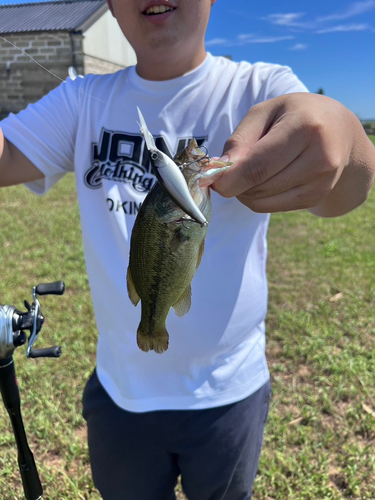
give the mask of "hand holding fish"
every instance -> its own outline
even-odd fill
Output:
[[[231,168],[213,185],[213,189],[225,197],[236,197],[245,205],[254,211],[262,213],[288,211],[307,208],[316,215],[328,217],[341,215],[353,209],[365,200],[364,193],[369,192],[374,176],[374,153],[372,145],[366,136],[358,119],[344,106],[330,98],[318,95],[300,93],[281,96],[259,104],[251,109],[225,144],[222,159],[234,162]],[[364,151],[367,152],[367,162],[363,163]]]

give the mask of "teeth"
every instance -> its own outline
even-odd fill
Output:
[[[159,6],[153,6],[146,10],[146,14],[148,15],[153,14],[157,14],[162,13],[173,10],[173,9],[167,6],[161,5]]]

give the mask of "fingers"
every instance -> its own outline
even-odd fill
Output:
[[[229,161],[233,162],[244,156],[249,152],[253,145],[257,143],[267,132],[275,118],[277,112],[277,108],[268,102],[264,102],[252,107],[245,116],[241,122],[237,127],[231,136],[224,145],[222,157],[224,161]]]
[[[323,190],[329,190],[335,183],[338,170],[335,165],[329,163],[324,155],[320,155],[313,149],[308,148],[290,164],[278,173],[266,181],[246,191],[241,195],[250,200],[255,200],[267,197],[271,197],[288,191],[296,186],[310,185],[310,188],[313,192],[313,186],[320,186],[317,196],[324,196]],[[319,168],[314,167],[318,164]]]
[[[238,198],[241,202],[256,212],[271,212],[288,211],[314,207],[319,203],[330,193],[340,176],[340,170],[337,166],[334,161],[330,161],[323,152],[319,152],[314,148],[308,148],[289,165],[274,176],[263,183],[243,192]]]
[[[336,213],[332,208],[333,201],[332,192],[336,192],[340,177],[346,166],[350,163],[353,146],[353,135],[346,108],[331,99],[308,94],[289,94],[265,102],[252,108],[227,142],[224,149],[234,163],[212,187],[216,191],[224,197],[235,197],[255,212],[280,212],[320,206],[323,199],[326,208],[330,203],[329,213]],[[324,212],[328,213],[325,207]]]
[[[296,210],[315,207],[317,203],[313,197],[310,198],[310,187],[306,185],[302,186],[297,186],[285,192],[272,196],[255,200],[250,199],[245,196],[237,196],[238,200],[253,211],[259,213],[269,213],[293,211]]]
[[[244,192],[257,186],[258,187],[284,170],[300,156],[309,147],[310,137],[308,131],[300,126],[299,122],[292,119],[287,116],[277,121],[268,133],[252,146],[246,155],[236,161],[221,178],[220,180],[213,184],[213,189],[223,196],[229,197],[242,195]],[[274,185],[278,183],[279,179],[277,179],[272,182],[273,189],[275,189]],[[290,188],[296,186],[295,182]]]

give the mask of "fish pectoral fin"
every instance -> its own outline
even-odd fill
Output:
[[[173,308],[175,312],[178,317],[182,317],[186,314],[187,314],[190,309],[191,305],[191,297],[192,293],[191,290],[191,286],[189,283],[189,285],[178,301],[173,305]]]
[[[128,293],[130,300],[135,307],[139,302],[140,298],[135,288],[134,282],[131,274],[130,267],[128,267],[127,274],[127,285]]]
[[[170,248],[172,252],[173,252],[177,251],[180,247],[182,245],[187,242],[190,238],[189,234],[185,231],[182,230],[184,229],[180,226],[175,232],[170,242]],[[180,223],[183,224],[184,222]],[[188,223],[188,221],[185,222]]]
[[[205,240],[203,240],[199,248],[196,267],[197,270],[199,266],[202,258],[203,256],[205,245]]]

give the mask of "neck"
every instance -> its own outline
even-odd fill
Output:
[[[177,78],[193,70],[203,62],[206,56],[206,52],[203,46],[202,48],[192,54],[190,53],[186,56],[179,54],[171,54],[165,51],[165,50],[158,54],[153,53],[151,56],[137,53],[137,61],[136,70],[139,76],[144,79],[154,81],[165,81]]]

